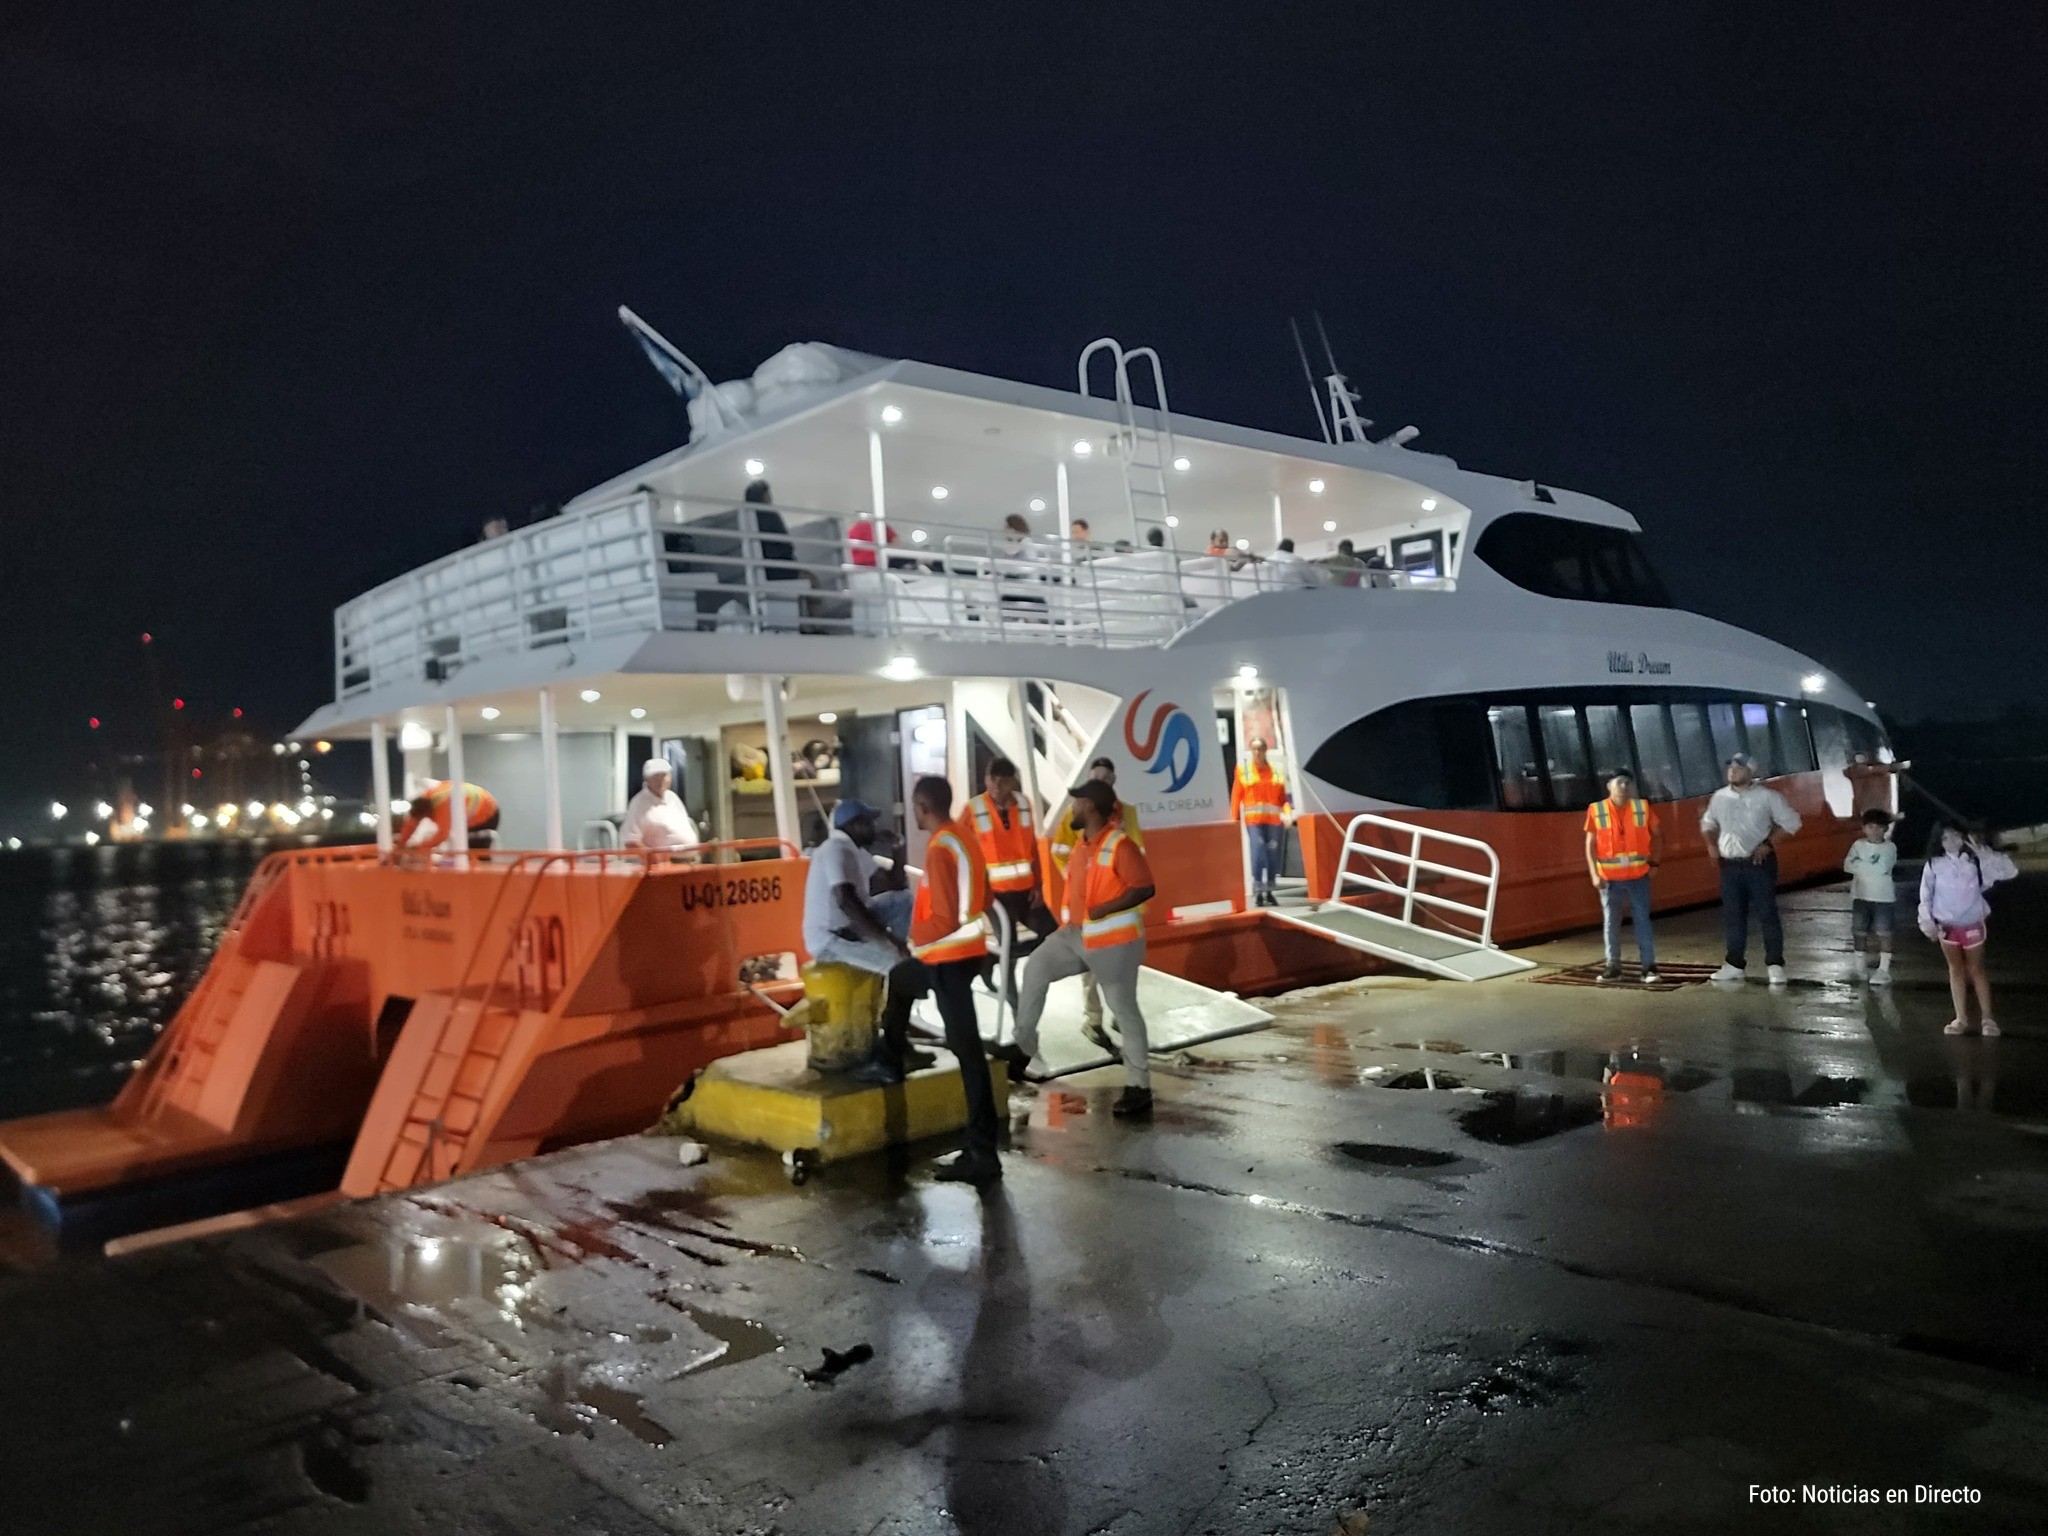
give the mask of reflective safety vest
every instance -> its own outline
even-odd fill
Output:
[[[1029,803],[1019,796],[1008,808],[1009,818],[1007,824],[987,793],[974,796],[967,805],[986,870],[989,887],[999,893],[1030,890],[1035,882],[1036,831]]]
[[[1284,810],[1290,799],[1285,782],[1269,762],[1262,772],[1251,762],[1239,764],[1233,788],[1233,814],[1246,825],[1278,825],[1284,822]]]
[[[1143,872],[1139,884],[1152,884],[1151,872],[1135,842],[1113,824],[1095,844],[1084,839],[1077,846],[1067,872],[1068,923],[1081,926],[1085,949],[1099,949],[1136,941],[1143,937],[1143,905],[1129,908],[1098,920],[1087,916],[1095,906],[1113,901],[1133,888],[1119,876],[1116,866],[1120,848],[1127,846]]]
[[[1604,799],[1589,808],[1588,828],[1595,836],[1595,864],[1600,874],[1611,880],[1637,879],[1649,872],[1651,814],[1647,801],[1634,797],[1620,816],[1612,799]]]
[[[1055,832],[1046,840],[1042,889],[1048,909],[1059,911],[1064,901],[1064,878],[1074,846],[1084,837],[1077,810],[1070,809],[1067,815],[1057,819]],[[1141,851],[1144,846],[1144,838],[1135,807],[1119,799],[1112,822],[1126,833]]]
[[[981,958],[986,954],[988,889],[987,874],[974,837],[958,822],[932,834],[926,851],[924,874],[915,895],[909,937],[913,954],[928,964]]]
[[[430,808],[425,818],[408,817],[396,836],[397,847],[405,847],[423,819],[437,828],[435,836],[419,846],[431,847],[448,837],[451,830],[450,806],[452,786],[449,781],[440,781],[429,786],[422,796]],[[498,804],[490,792],[472,783],[464,783],[465,827],[474,828],[499,813]]]

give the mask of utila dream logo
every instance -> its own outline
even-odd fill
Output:
[[[1163,794],[1179,793],[1194,779],[1200,760],[1200,734],[1194,719],[1179,705],[1169,702],[1155,706],[1142,738],[1137,725],[1150,689],[1139,694],[1128,707],[1123,724],[1124,742],[1134,758],[1145,765],[1147,774],[1166,776]]]

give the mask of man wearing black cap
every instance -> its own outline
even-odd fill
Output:
[[[1781,794],[1756,780],[1754,759],[1739,751],[1727,760],[1726,785],[1711,796],[1700,823],[1709,856],[1719,861],[1726,947],[1725,962],[1709,979],[1733,984],[1746,980],[1746,945],[1749,913],[1754,909],[1762,933],[1769,984],[1774,988],[1787,985],[1782,923],[1775,895],[1779,867],[1772,841],[1779,832],[1797,833],[1802,821]]]

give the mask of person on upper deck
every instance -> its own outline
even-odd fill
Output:
[[[620,830],[623,847],[659,851],[691,849],[700,842],[698,833],[680,797],[672,790],[673,769],[667,758],[650,758],[643,766],[643,787],[631,798]],[[696,853],[678,855],[689,863],[698,861]]]
[[[407,817],[394,832],[394,847],[399,849],[436,847],[447,839],[452,831],[450,809],[452,786],[447,780],[431,784],[410,802]],[[467,783],[463,786],[469,847],[478,848],[490,847],[500,822],[500,808],[494,797],[479,785]]]
[[[1718,861],[1724,914],[1725,960],[1711,979],[1726,983],[1746,980],[1745,954],[1749,913],[1755,910],[1763,939],[1769,984],[1775,988],[1787,985],[1782,923],[1776,899],[1778,862],[1773,844],[1777,833],[1796,834],[1802,821],[1781,794],[1756,780],[1753,758],[1738,752],[1728,759],[1725,786],[1712,794],[1699,824],[1710,857]]]
[[[850,562],[857,567],[874,568],[877,564],[875,522],[872,516],[864,515],[849,525],[846,530]],[[886,528],[886,542],[893,547],[899,542],[895,527],[889,524]],[[892,556],[890,568],[896,568],[898,561]]]
[[[1860,821],[1867,811],[1878,810],[1891,814],[1895,780],[1911,766],[1910,761],[1879,762],[1870,752],[1856,752],[1844,771],[1852,790],[1851,817]]]
[[[1233,775],[1231,816],[1245,826],[1249,846],[1254,904],[1263,907],[1277,906],[1277,883],[1286,849],[1286,823],[1291,807],[1291,796],[1283,777],[1269,761],[1267,742],[1255,736],[1249,742],[1250,757]]]

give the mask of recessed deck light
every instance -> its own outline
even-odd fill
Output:
[[[950,494],[948,488],[943,485],[936,485],[931,488],[931,497],[936,501],[944,501]]]
[[[1334,532],[1337,526],[1335,520],[1326,520],[1322,526],[1324,532]]]
[[[1073,445],[1073,452],[1075,456],[1085,458],[1090,456],[1094,450],[1091,442],[1085,439],[1075,441]]]
[[[1818,694],[1825,690],[1827,681],[1824,675],[1817,673],[1804,675],[1801,680],[1801,686],[1803,691],[1810,694]]]
[[[919,668],[915,658],[907,655],[898,655],[890,659],[883,669],[884,675],[894,680],[905,681],[915,679],[919,673]]]
[[[1029,510],[1035,513],[1043,513],[1046,509],[1046,503],[1043,498],[1032,498],[1028,504]]]
[[[928,536],[927,531],[921,529],[913,529],[911,533],[911,539],[913,543],[920,544],[927,542]]]
[[[629,717],[635,720],[640,720],[645,718],[647,714],[647,709],[640,707],[634,707],[629,712]]]
[[[481,718],[488,722],[500,718],[501,712],[498,708],[491,706],[485,706],[480,710]]]
[[[1169,514],[1164,520],[1167,527],[1176,529],[1179,525],[1179,520],[1178,516]]]
[[[820,724],[830,725],[836,723],[838,717],[835,711],[822,711],[816,717]]]
[[[1173,468],[1179,472],[1188,472],[1191,467],[1191,461],[1185,456],[1177,456],[1173,461]]]
[[[1256,680],[1259,675],[1257,667],[1253,665],[1248,664],[1239,666],[1237,674],[1239,680],[1247,682]]]
[[[1326,490],[1326,482],[1321,477],[1308,481],[1308,488],[1311,493],[1320,495]]]
[[[584,703],[595,703],[600,701],[602,696],[600,691],[595,689],[583,689],[579,696]]]
[[[899,423],[903,417],[903,413],[899,406],[891,404],[884,406],[880,414],[881,420],[886,424],[893,425]]]
[[[1241,551],[1249,551],[1249,540],[1245,538],[1240,538],[1234,542],[1236,548]]]
[[[1425,498],[1421,504],[1421,509],[1426,512],[1433,511],[1437,508],[1438,503],[1436,498]]]
[[[750,458],[745,461],[745,470],[748,475],[757,477],[765,474],[765,463],[757,458]]]

